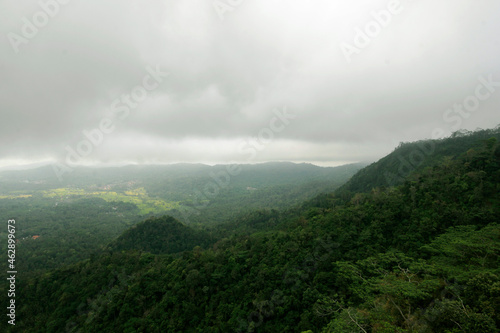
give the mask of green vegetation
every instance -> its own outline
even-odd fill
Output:
[[[147,252],[154,254],[169,254],[181,252],[187,250],[191,250],[196,246],[207,246],[211,241],[209,235],[201,231],[193,230],[171,217],[165,216],[161,218],[151,218],[138,224],[127,230],[115,241],[109,246],[109,250],[113,251],[136,250]]]
[[[341,192],[354,193],[371,191],[373,188],[394,186],[401,185],[412,172],[419,171],[437,164],[441,162],[446,158],[452,158],[467,152],[470,148],[476,148],[482,141],[493,137],[500,141],[500,131],[498,127],[496,129],[488,130],[480,130],[475,132],[457,131],[449,138],[438,140],[425,140],[409,143],[402,143],[390,154],[385,157],[361,170],[346,183],[341,189]]]
[[[316,333],[345,332],[498,332],[500,327],[500,146],[496,131],[490,131],[491,136],[477,140],[477,133],[448,139],[440,142],[451,148],[456,142],[461,148],[437,150],[395,186],[372,186],[367,191],[353,192],[349,189],[358,186],[359,175],[339,191],[320,195],[287,210],[266,209],[238,214],[232,222],[209,227],[187,226],[170,217],[150,218],[125,232],[86,260],[35,275],[20,282],[18,299],[22,300],[15,329],[8,327],[11,331],[46,332],[310,332]],[[386,159],[361,172],[365,179],[372,179]]]
[[[108,202],[122,202],[134,204],[139,210],[139,214],[143,215],[152,214],[160,214],[169,210],[179,207],[179,202],[168,202],[164,200],[151,198],[149,196],[144,188],[138,188],[131,190],[127,190],[121,193],[113,191],[96,191],[80,189],[64,188],[58,188],[49,190],[41,191],[43,197],[56,198],[60,200],[71,197],[84,197],[101,198]]]
[[[31,195],[26,195],[20,194],[22,195],[2,195],[1,194],[0,199],[12,199],[25,198],[29,198],[33,196]]]
[[[0,218],[5,221],[13,218],[23,223],[16,223],[16,248],[17,268],[25,277],[59,267],[65,264],[74,263],[87,258],[93,253],[120,235],[123,231],[141,220],[136,205],[122,202],[108,202],[99,198],[69,198],[62,201],[35,196],[31,198],[0,200]],[[0,232],[0,240],[3,250],[7,243],[6,228]],[[33,236],[40,236],[34,240]]]
[[[128,228],[150,216],[169,214],[191,225],[204,229],[208,226],[226,224],[257,209],[273,209],[289,207],[324,191],[331,191],[347,180],[360,166],[354,165],[331,168],[320,168],[313,165],[285,163],[271,163],[267,164],[243,166],[241,174],[231,180],[229,185],[220,191],[218,195],[207,200],[207,205],[198,209],[186,219],[185,209],[191,209],[197,190],[214,181],[210,174],[218,174],[226,170],[225,166],[184,165],[111,168],[100,169],[78,168],[63,182],[58,181],[50,167],[21,171],[0,172],[0,218],[5,221],[14,218],[18,221],[16,234],[18,241],[19,268],[28,276],[82,260],[99,251]],[[3,249],[7,243],[7,234],[5,229],[0,231],[0,241]],[[236,230],[220,228],[218,236],[231,234]]]
[[[213,225],[231,221],[240,214],[247,213],[253,210],[266,208],[270,209],[287,208],[312,198],[320,193],[331,192],[343,184],[363,166],[359,164],[348,165],[332,168],[323,168],[307,164],[279,163],[267,163],[255,165],[241,165],[237,176],[227,178],[227,166],[185,165],[147,166],[131,166],[99,169],[87,168],[77,168],[62,181],[57,180],[51,166],[25,171],[7,171],[0,173],[0,196],[7,198],[26,196],[35,196],[50,197],[59,200],[76,197],[101,198],[109,202],[127,202],[137,206],[139,215],[161,215],[167,213],[188,224]]]

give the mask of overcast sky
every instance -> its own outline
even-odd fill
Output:
[[[47,161],[92,164],[202,162],[207,164],[238,162],[290,161],[332,165],[358,161],[374,161],[389,153],[401,142],[448,135],[458,129],[492,128],[500,123],[500,1],[496,0],[375,0],[242,0],[154,0],[58,0],[24,1],[2,0],[0,6],[0,166]],[[467,103],[461,110],[453,105]]]

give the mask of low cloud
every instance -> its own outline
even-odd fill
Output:
[[[96,128],[109,113],[113,101],[142,83],[147,67],[157,67],[170,74],[125,119],[116,123],[116,128],[80,162],[90,164],[111,163],[246,162],[238,148],[242,141],[253,138],[268,125],[276,109],[288,108],[297,117],[257,154],[255,162],[276,160],[307,161],[333,165],[343,162],[376,160],[389,152],[401,141],[431,138],[436,128],[442,129],[442,135],[453,133],[456,122],[444,118],[445,111],[475,92],[479,76],[500,82],[500,4],[496,1],[400,1],[401,11],[357,54],[347,61],[341,47],[342,43],[354,43],[357,31],[375,19],[372,13],[387,9],[390,1],[317,1],[311,4],[300,1],[244,1],[224,13],[223,21],[211,2],[184,0],[171,2],[115,0],[98,3],[76,1],[42,0],[4,3],[0,16],[0,30],[4,36],[0,43],[0,164],[64,160],[68,147],[74,147],[85,138],[83,133]],[[500,87],[468,117],[461,120],[460,127],[471,130],[494,127],[499,123]],[[45,4],[59,3],[58,9],[28,42],[13,47],[12,33],[22,37],[26,22],[33,22]]]

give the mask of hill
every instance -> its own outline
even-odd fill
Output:
[[[494,137],[500,141],[500,125],[494,129],[480,130],[472,132],[462,131],[455,132],[451,137],[439,140],[424,140],[408,143],[402,143],[390,154],[364,168],[358,172],[345,184],[338,189],[338,193],[348,193],[367,192],[378,187],[388,187],[402,184],[407,178],[411,174],[422,170],[433,165],[437,164],[447,158],[455,158],[471,149],[476,148],[480,145],[481,141]]]
[[[11,189],[17,191],[23,190],[30,191],[55,189],[70,186],[84,188],[93,185],[99,187],[107,185],[117,188],[126,188],[130,181],[138,183],[145,187],[152,195],[168,198],[172,196],[186,198],[197,186],[202,192],[207,182],[219,183],[227,179],[233,187],[257,187],[291,184],[303,184],[315,181],[325,181],[344,182],[365,165],[359,164],[354,164],[337,167],[321,167],[306,163],[270,162],[271,163],[228,165],[179,164],[167,165],[132,165],[120,167],[76,167],[61,180],[57,178],[51,166],[47,166],[25,170],[10,170],[0,171],[1,194],[8,193]],[[229,175],[227,170],[232,168],[236,171]]]
[[[191,250],[196,246],[205,246],[211,241],[209,235],[202,231],[192,229],[173,218],[174,217],[165,216],[158,218],[152,217],[144,221],[139,223],[127,230],[114,241],[110,244],[109,249],[112,251],[136,250],[156,254],[173,254],[187,250]]]
[[[500,328],[500,226],[500,144],[494,136],[470,144],[464,153],[424,162],[428,166],[412,173],[401,185],[376,188],[372,191],[355,193],[347,201],[338,194],[321,195],[300,207],[283,212],[252,215],[240,223],[255,229],[250,233],[224,237],[205,249],[196,247],[179,255],[156,255],[134,250],[106,251],[87,260],[20,282],[19,297],[25,303],[18,310],[19,321],[15,329],[30,332],[82,331],[103,332],[344,332],[497,332]],[[171,219],[164,228],[182,228]]]
[[[221,165],[211,166],[199,164],[151,165],[101,168],[77,167],[60,182],[50,166],[30,170],[8,171],[0,172],[0,199],[37,198],[49,198],[56,202],[69,198],[101,198],[109,202],[125,202],[137,206],[138,214],[143,217],[166,214],[171,215],[185,223],[198,224],[218,224],[229,221],[239,214],[258,209],[281,209],[290,207],[323,192],[330,192],[342,185],[364,165],[354,164],[335,167],[320,167],[304,163],[300,164],[281,162],[250,165]]]
[[[17,245],[18,255],[23,258],[18,267],[26,276],[36,274],[85,259],[115,239],[131,226],[152,216],[169,215],[197,230],[223,225],[218,231],[223,235],[233,234],[239,229],[249,233],[255,227],[227,227],[235,221],[246,220],[254,211],[287,209],[323,192],[329,192],[346,182],[362,165],[349,165],[333,168],[325,168],[312,165],[279,162],[250,165],[239,165],[240,171],[226,180],[228,165],[210,166],[199,164],[153,165],[141,165],[107,168],[94,168],[86,167],[76,168],[60,182],[50,166],[27,170],[13,170],[0,172],[0,218],[4,220],[15,218],[18,222],[16,232],[19,241]],[[7,232],[0,230],[0,242],[7,245]],[[41,237],[33,240],[34,235]]]

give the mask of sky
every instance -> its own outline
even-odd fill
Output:
[[[0,167],[39,163],[57,163],[59,168],[71,168],[77,165],[99,165],[187,163],[254,163],[272,161],[306,162],[326,166],[362,161],[371,163],[389,153],[401,142],[444,137],[459,129],[493,128],[500,124],[500,2],[496,0],[382,0],[315,0],[201,0],[152,1],[111,0],[99,1],[68,0],[12,1],[2,0],[0,4],[0,132]]]

